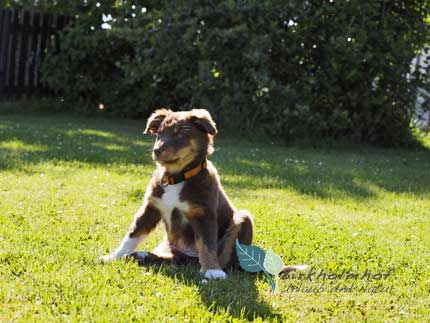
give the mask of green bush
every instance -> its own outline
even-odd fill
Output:
[[[174,109],[186,109],[192,107],[204,107],[210,110],[221,127],[230,130],[245,132],[265,132],[271,135],[288,139],[328,136],[333,137],[346,136],[356,141],[392,145],[407,143],[410,138],[410,120],[413,110],[416,87],[429,82],[429,71],[417,71],[410,76],[410,63],[430,37],[430,31],[426,20],[429,14],[429,1],[310,1],[286,0],[282,1],[187,1],[146,3],[147,9],[129,4],[110,4],[101,8],[93,6],[62,33],[61,53],[49,56],[44,65],[44,77],[48,85],[80,109],[97,109],[98,103],[103,102],[107,111],[126,116],[145,117],[156,107],[168,106]],[[110,30],[100,29],[102,13],[111,13],[115,19]]]

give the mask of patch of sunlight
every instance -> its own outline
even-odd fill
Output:
[[[120,145],[114,144],[97,143],[93,143],[93,147],[94,146],[105,149],[111,151],[126,151],[128,147]]]
[[[70,130],[65,133],[70,136],[79,135],[87,135],[100,137],[105,138],[115,139],[120,140],[121,138],[117,135],[116,134],[104,131],[92,129],[82,129],[78,130]]]
[[[222,179],[227,185],[234,186],[241,189],[251,188],[250,187],[258,189],[279,188],[285,188],[287,183],[286,181],[277,176],[268,176],[264,175],[259,177],[257,182],[255,176],[241,175],[225,175]]]
[[[153,144],[152,142],[144,141],[143,139],[141,140],[136,140],[132,141],[132,145],[137,146],[150,148],[154,145]]]
[[[423,147],[430,150],[430,131],[426,132],[420,130],[416,128],[415,127],[412,131],[415,138]]]
[[[365,179],[357,177],[353,179],[353,183],[358,191],[365,192],[370,196],[379,197],[384,193],[386,192],[386,191],[375,183]]]
[[[430,135],[428,135],[426,139],[426,140],[423,141],[423,146],[429,150],[430,150]]]
[[[29,144],[19,140],[9,140],[11,141],[4,142],[0,142],[0,149],[4,149],[13,151],[24,152],[40,152],[47,151],[48,147],[46,145],[34,144]]]
[[[118,136],[112,133],[104,131],[91,129],[83,129],[79,131],[82,134],[100,136],[98,137],[111,138],[117,138]]]

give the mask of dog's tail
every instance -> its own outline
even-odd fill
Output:
[[[308,269],[309,268],[308,265],[287,265],[289,266],[284,266],[280,274],[283,275],[287,275],[291,272],[298,271],[303,271]]]
[[[238,234],[238,239],[241,244],[250,245],[252,244],[253,237],[254,219],[253,215],[248,211],[246,210],[238,210],[234,215],[234,219],[235,223],[240,223],[240,228]]]

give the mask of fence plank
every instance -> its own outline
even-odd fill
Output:
[[[30,24],[30,14],[28,11],[24,11],[20,20],[20,41],[19,61],[18,67],[17,69],[18,73],[17,78],[15,84],[16,88],[15,90],[18,94],[22,94],[26,93],[25,79],[26,67],[29,54],[28,51],[28,41],[30,34],[28,33]]]
[[[59,41],[58,32],[68,24],[73,18],[62,15],[43,13],[32,10],[4,9],[0,9],[0,98],[5,97],[38,94],[50,94],[40,81],[41,77],[40,72],[41,63],[47,52],[52,50],[55,52],[59,50]]]
[[[3,9],[1,11],[2,13],[0,17],[0,97],[3,96],[4,88],[6,80],[6,69],[7,57],[8,47],[7,49],[9,31],[9,27],[10,11]]]
[[[6,11],[4,9],[0,9],[0,35],[2,35],[3,25],[1,22],[3,21],[3,18]],[[1,47],[0,49],[1,51]]]
[[[49,45],[49,29],[51,22],[52,18],[53,17],[47,14],[43,14],[42,20],[41,31],[40,36],[41,34],[41,44],[40,59],[42,60],[44,57],[46,52]]]
[[[51,31],[53,28],[52,26],[54,17],[53,14],[49,15],[45,13],[43,16],[43,20],[42,21],[40,37],[41,37],[41,49],[38,64],[38,83],[40,83],[41,75],[41,63],[45,57],[47,52],[49,51],[50,43]],[[40,89],[41,91],[44,95],[48,95],[49,93],[46,88],[41,87]]]
[[[13,95],[13,88],[15,73],[16,64],[17,62],[16,53],[18,42],[18,10],[12,9],[10,22],[9,27],[8,57],[6,65],[6,95]]]
[[[29,13],[30,17],[29,24],[29,29],[27,41],[28,45],[27,55],[25,64],[24,77],[24,86],[28,92],[30,90],[29,86],[30,80],[29,82],[30,76],[30,67],[32,59],[32,50],[33,34],[32,30],[34,30],[34,11],[30,11]]]
[[[36,61],[37,56],[36,56],[38,41],[40,21],[40,13],[33,11],[32,14],[32,32],[30,38],[31,42],[29,46],[30,50],[30,55],[28,65],[28,70],[27,74],[28,76],[28,80],[27,85],[30,92],[33,92],[37,88]]]

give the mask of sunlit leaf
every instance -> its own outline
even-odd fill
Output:
[[[284,266],[284,264],[280,256],[273,252],[271,248],[267,251],[263,264],[266,271],[271,274],[276,276],[277,275],[281,272]]]
[[[264,264],[265,252],[261,248],[254,246],[245,245],[241,244],[236,239],[236,251],[237,255],[240,265],[245,271],[252,272],[259,272],[264,270]]]

